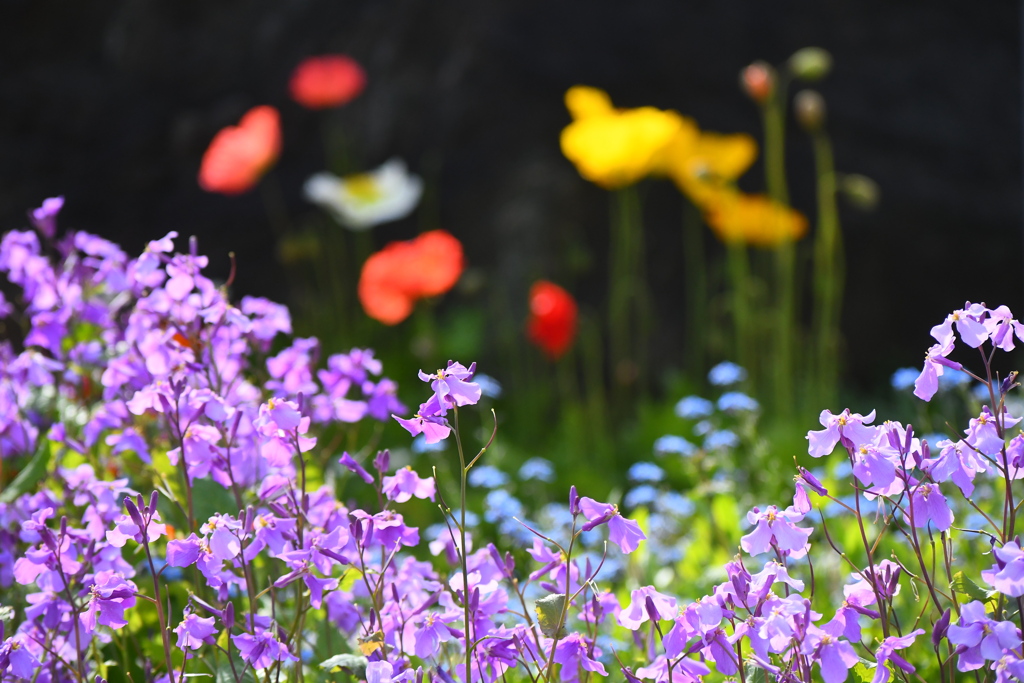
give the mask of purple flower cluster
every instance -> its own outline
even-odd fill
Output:
[[[836,496],[838,482],[800,468],[791,505],[754,506],[737,555],[714,574],[712,590],[676,595],[657,577],[645,581],[645,562],[657,568],[665,543],[643,545],[648,535],[615,504],[569,492],[568,502],[538,510],[545,524],[525,521],[526,507],[508,492],[509,478],[495,468],[472,470],[495,439],[467,458],[458,428],[459,411],[482,397],[474,366],[451,361],[434,374],[420,373],[432,393],[409,420],[371,350],[331,355],[320,368],[317,339],[277,340],[292,331],[287,309],[264,299],[245,298],[235,307],[227,291],[202,274],[207,262],[191,242],[187,253],[176,253],[172,232],[134,259],[100,237],[74,231],[56,240],[57,200],[31,214],[35,230],[10,232],[0,240],[0,270],[22,294],[0,309],[24,335],[0,344],[0,458],[21,473],[0,495],[0,596],[15,618],[0,621],[0,680],[84,683],[107,676],[178,683],[187,678],[313,680],[317,663],[371,683],[524,680],[547,683],[623,675],[629,682],[683,683],[711,675],[843,683],[856,666],[879,683],[929,667],[944,680],[984,668],[998,681],[1021,679],[1024,669],[1018,608],[1024,593],[1024,554],[1014,525],[1020,495],[1012,488],[1024,475],[1024,435],[1008,433],[1020,421],[1006,404],[1016,375],[1001,380],[983,354],[990,399],[964,431],[931,445],[907,426],[848,411],[821,413],[822,428],[808,434],[808,455],[821,459],[840,447],[852,477],[852,495]],[[931,331],[936,340],[918,382],[919,395],[930,396],[944,369],[964,366],[949,359],[957,342],[1010,350],[1024,330],[1007,309],[968,304]],[[448,482],[420,476],[399,453],[323,445],[358,444],[352,423],[391,417],[432,444],[454,435],[461,469],[458,507]],[[733,391],[714,404],[693,396],[678,411],[704,436],[727,433],[713,420],[726,419],[752,439],[758,405]],[[484,519],[526,549],[517,556],[487,542],[466,509],[466,486],[490,486]],[[653,488],[665,471],[650,462],[631,468],[630,508],[646,505],[638,491],[647,485],[661,517],[686,506]],[[838,552],[849,572],[838,606],[821,599],[835,567],[816,559],[826,545]],[[435,501],[445,523],[421,535],[400,506]],[[978,539],[991,555],[977,585],[955,566],[959,553],[977,552]],[[742,380],[740,369],[726,364],[713,373],[716,387]],[[734,438],[706,441],[704,453],[727,453],[741,441]],[[212,512],[202,493],[213,489],[232,502]],[[378,502],[367,509],[337,496],[341,489]],[[696,451],[675,441],[675,452]]]

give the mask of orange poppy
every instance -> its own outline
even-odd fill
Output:
[[[578,320],[578,308],[574,299],[565,289],[551,282],[542,280],[535,283],[531,288],[529,296],[530,316],[527,325],[528,338],[543,351],[552,360],[557,360],[570,348],[576,335]]]
[[[420,299],[443,294],[453,287],[461,275],[464,265],[462,244],[453,236],[444,230],[434,230],[422,234],[413,240],[391,243],[369,257],[363,266],[358,287],[359,298],[367,315],[387,325],[394,325],[402,321],[412,312],[415,302]]]
[[[237,126],[228,126],[217,133],[204,154],[198,178],[199,185],[206,191],[232,195],[242,194],[252,188],[275,162],[281,150],[281,130],[278,110],[271,106],[263,105],[251,109],[242,117]]]
[[[344,105],[360,94],[366,86],[366,76],[364,70],[356,61],[346,55],[327,55],[316,57],[309,57],[297,66],[292,75],[289,86],[292,98],[301,105],[310,109],[324,109]]]

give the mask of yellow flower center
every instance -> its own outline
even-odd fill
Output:
[[[346,189],[355,200],[366,203],[371,203],[380,199],[383,194],[379,185],[372,175],[368,174],[355,174],[345,177],[345,183]]]

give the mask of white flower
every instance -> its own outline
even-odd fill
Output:
[[[318,173],[307,180],[304,186],[304,193],[307,199],[328,211],[339,223],[353,230],[365,230],[379,224],[400,219],[408,215],[418,204],[423,188],[421,177],[409,173],[404,162],[398,159],[391,159],[377,169],[366,173],[350,175],[341,178],[329,173]]]

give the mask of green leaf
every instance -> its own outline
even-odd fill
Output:
[[[865,662],[861,660],[850,670],[853,675],[853,679],[854,683],[870,683],[872,680],[875,672],[867,666]]]
[[[537,614],[538,623],[543,634],[549,637],[555,637],[555,632],[560,621],[565,621],[561,618],[565,608],[565,594],[553,594],[540,599],[535,602],[535,610]],[[558,638],[565,637],[566,633],[563,623],[563,628],[559,631]]]
[[[346,653],[334,656],[320,663],[320,668],[329,671],[333,671],[336,669],[344,669],[348,671],[357,678],[362,679],[365,675],[365,671],[369,660],[363,656]]]
[[[950,585],[951,590],[961,594],[966,595],[975,600],[985,602],[988,598],[988,592],[966,577],[962,571],[959,571],[954,574],[953,580]]]
[[[233,671],[229,665],[225,665],[218,668],[215,673],[215,679],[216,683],[236,683]],[[257,683],[253,670],[248,667],[241,675],[241,679],[242,683]]]
[[[41,446],[26,466],[0,494],[0,503],[13,503],[19,496],[33,488],[46,475],[51,456],[50,450],[47,446],[48,442],[44,440]]]
[[[762,668],[750,662],[746,662],[744,665],[745,673],[745,679],[746,683],[767,683],[767,672]]]

